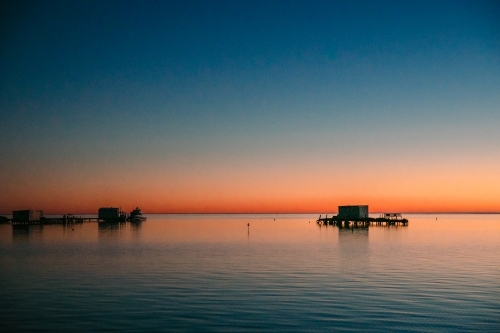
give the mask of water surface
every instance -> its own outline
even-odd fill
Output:
[[[139,224],[109,224],[87,223],[66,227],[58,225],[19,227],[0,225],[0,319],[3,330],[54,331],[117,331],[294,332],[349,331],[458,332],[498,331],[500,327],[500,215],[405,215],[411,221],[407,227],[398,226],[342,229],[332,226],[320,226],[315,223],[317,215],[149,215],[148,220]]]

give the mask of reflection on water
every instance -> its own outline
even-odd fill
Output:
[[[108,241],[112,239],[123,237],[126,233],[126,222],[99,222],[98,225],[98,230],[99,240],[102,241]]]
[[[0,244],[7,244],[13,242],[32,242],[59,243],[71,240],[74,242],[94,242],[98,240],[111,239],[116,238],[124,241],[134,239],[140,239],[143,222],[100,223],[94,222],[87,222],[79,224],[58,224],[46,225],[34,224],[30,225],[26,224],[15,225],[7,224],[0,225]]]
[[[355,281],[365,274],[369,267],[369,227],[337,227],[339,235],[338,239],[339,245],[339,249],[338,254],[340,258],[340,267],[343,272],[343,278],[349,280]]]
[[[29,240],[29,236],[30,226],[28,225],[14,225],[16,226],[12,226],[12,239],[15,241],[27,241]]]
[[[20,242],[41,240],[43,235],[43,225],[12,225],[12,240]]]
[[[132,230],[135,231],[137,231],[141,229],[142,225],[142,221],[131,221],[130,223],[129,221]]]
[[[134,239],[138,240],[141,234],[142,226],[142,222],[140,221],[138,222],[104,222],[84,224],[87,228],[92,228],[97,229],[97,234],[99,242],[104,242],[113,240],[116,241],[128,241]]]
[[[0,225],[0,285],[9,287],[0,289],[0,320],[5,331],[105,331],[247,331],[301,332],[308,331],[397,331],[408,332],[495,331],[500,325],[500,215],[442,215],[438,221],[427,215],[409,216],[409,227],[370,226],[366,228],[317,227],[314,216],[248,215],[229,216],[197,215],[153,215],[141,223],[86,223],[69,227],[56,225],[15,228],[9,225]]]

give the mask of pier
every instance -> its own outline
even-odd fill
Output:
[[[100,222],[113,223],[126,222],[129,216],[125,212],[118,208],[110,207],[106,207],[104,208],[99,208],[97,217],[79,217],[72,214],[63,215],[62,217],[45,217],[42,210],[30,210],[32,209],[25,210],[13,211],[13,215],[12,219],[2,218],[1,223],[10,223],[13,225],[55,225],[80,224],[86,222]]]
[[[359,226],[380,225],[384,225],[388,226],[393,225],[397,225],[408,226],[408,220],[403,218],[387,218],[383,217],[373,218],[369,217],[359,218],[348,218],[337,216],[327,217],[326,215],[323,219],[320,214],[320,216],[316,222],[323,225],[332,225],[342,227],[347,227],[351,226],[351,225],[355,227]]]
[[[372,224],[379,225],[384,225],[388,226],[393,225],[397,225],[408,226],[408,220],[403,218],[402,217],[401,213],[383,213],[380,217],[374,218],[368,216],[368,205],[350,205],[346,206],[338,206],[338,215],[330,217],[326,216],[322,219],[321,214],[316,222],[323,225],[332,225],[340,227],[348,227],[352,225],[353,227],[362,226],[368,226]]]
[[[13,225],[51,225],[58,224],[62,225],[73,224],[80,224],[86,222],[96,222],[100,219],[97,218],[87,217],[62,216],[64,217],[58,217],[50,218],[42,217],[37,220],[20,221],[10,220],[8,221]]]

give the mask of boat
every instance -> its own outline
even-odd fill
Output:
[[[129,221],[136,222],[138,222],[146,220],[147,218],[142,215],[142,212],[137,206],[136,209],[135,209],[130,213],[129,217]]]

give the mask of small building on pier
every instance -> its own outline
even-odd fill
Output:
[[[368,205],[349,205],[347,206],[338,206],[338,215],[328,218],[327,216],[323,218],[320,216],[317,221],[318,224],[323,225],[335,225],[339,227],[348,227],[352,224],[354,226],[368,226],[371,224],[391,226],[389,225],[399,225],[408,226],[408,220],[401,217],[401,213],[386,213],[377,218],[369,217]]]
[[[98,219],[101,220],[117,220],[119,217],[119,208],[116,208],[110,207],[108,208],[99,208],[98,213]]]
[[[338,213],[337,217],[341,219],[361,219],[368,218],[368,205],[349,205],[345,206],[338,206]]]
[[[125,215],[119,208],[110,207],[107,207],[103,208],[99,208],[98,213],[98,221],[107,221],[109,222],[114,221],[116,222],[121,221],[125,221],[126,216]]]
[[[43,216],[43,211],[41,210],[19,210],[17,211],[13,211],[12,221],[15,222],[26,222],[39,221]]]

